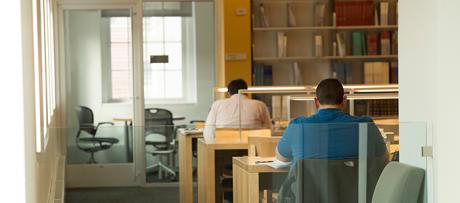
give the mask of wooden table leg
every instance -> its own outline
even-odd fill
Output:
[[[198,141],[198,202],[203,203],[215,203],[215,173],[214,169],[215,163],[215,151],[212,149],[207,149],[206,144]]]
[[[193,160],[192,151],[192,136],[183,135],[179,135],[179,172],[179,176],[180,184],[179,182],[180,198],[180,203],[193,203],[193,173],[192,158]]]
[[[233,201],[240,203],[248,203],[259,202],[259,173],[249,173],[235,164],[233,164]]]

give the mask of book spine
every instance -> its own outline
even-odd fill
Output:
[[[387,31],[385,31],[380,33],[380,41],[381,51],[381,55],[390,55],[391,52],[390,51],[391,44],[390,41],[390,33]]]
[[[337,43],[339,56],[346,56],[346,46],[344,40],[343,34],[339,33],[336,33]]]
[[[352,33],[353,55],[357,56],[362,55],[362,46],[361,33],[359,32],[354,32]]]
[[[320,57],[323,56],[323,39],[322,35],[315,35],[315,55],[316,57]]]
[[[288,26],[291,27],[295,27],[297,25],[294,13],[292,9],[292,8],[291,4],[287,4],[288,16]]]
[[[367,33],[367,54],[370,55],[377,55],[377,34],[373,32],[369,32],[371,33]]]
[[[395,55],[399,54],[398,53],[398,33],[399,32],[395,31],[392,33],[391,48],[391,53]]]
[[[269,23],[264,4],[261,3],[259,6],[260,18],[261,23],[262,27],[269,27]]]
[[[388,2],[380,2],[380,25],[386,26],[387,24],[388,26],[388,9],[389,5]]]

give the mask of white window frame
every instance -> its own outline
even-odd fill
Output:
[[[33,18],[33,30],[34,52],[34,62],[35,114],[35,120],[36,152],[41,152],[45,151],[49,138],[50,131],[55,126],[57,121],[56,117],[57,99],[59,88],[56,84],[58,84],[58,79],[56,76],[59,74],[57,68],[58,61],[56,56],[57,42],[56,18],[57,8],[54,1],[50,0],[32,0]]]

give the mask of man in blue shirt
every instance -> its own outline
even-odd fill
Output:
[[[301,116],[291,121],[276,149],[276,159],[286,162],[293,161],[293,163],[301,159],[324,159],[335,160],[354,159],[358,158],[359,152],[359,123],[367,123],[367,143],[368,157],[371,158],[372,156],[379,157],[385,156],[387,151],[382,136],[370,117],[364,116],[352,116],[342,110],[346,107],[346,98],[342,84],[337,79],[325,79],[319,83],[316,90],[315,105],[318,110],[316,114],[309,117]]]

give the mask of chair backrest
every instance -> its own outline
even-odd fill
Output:
[[[281,137],[254,137],[250,136],[252,137],[248,137],[249,150],[248,155],[251,156],[270,157],[274,157],[275,155],[275,149]]]
[[[304,159],[296,162],[295,167],[291,168],[288,177],[283,184],[280,190],[280,202],[325,203],[353,203],[358,202],[358,175],[359,163],[357,159],[336,160],[318,159]],[[383,168],[382,166],[385,162],[384,156],[377,159],[370,159],[367,163],[367,193],[366,202],[370,202],[373,194],[376,181],[380,175]]]
[[[77,115],[78,120],[79,124],[79,129],[82,130],[83,130],[91,134],[93,134],[95,133],[94,124],[94,117],[93,113],[91,109],[85,106],[75,106],[74,109]]]
[[[155,133],[156,134],[160,134],[164,136],[165,136],[165,142],[170,142],[174,137],[174,129],[173,116],[171,112],[169,110],[160,108],[147,108],[149,109],[145,109],[145,131],[146,135],[149,134]]]
[[[346,160],[335,160],[313,159],[303,159],[305,160],[300,160],[296,163],[297,171],[296,169],[297,181],[296,187],[297,191],[296,202],[310,203],[353,203],[358,202],[358,197],[357,193],[358,189],[358,161],[354,159]]]
[[[423,169],[397,162],[390,162],[384,169],[377,183],[374,194],[372,199],[372,203],[412,203],[423,202],[423,196],[425,171]]]

